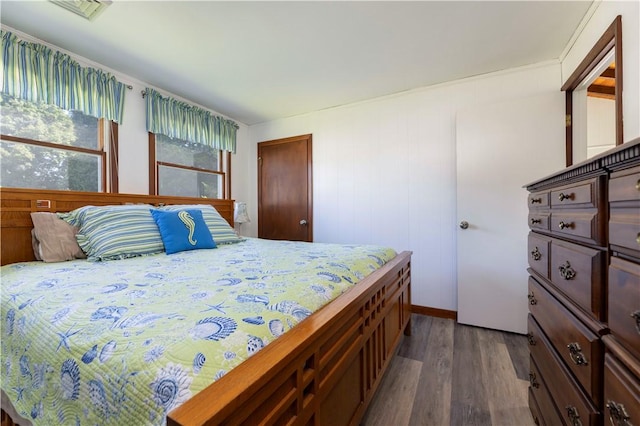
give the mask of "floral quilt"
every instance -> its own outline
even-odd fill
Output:
[[[166,414],[394,257],[395,251],[384,247],[273,241],[249,239],[239,244],[220,246],[216,249],[164,254],[105,262],[74,261],[61,263],[30,262],[1,267],[1,387],[20,414],[37,425],[68,424],[86,425],[105,424],[164,424]]]

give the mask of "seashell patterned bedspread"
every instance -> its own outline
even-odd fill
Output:
[[[37,425],[68,424],[88,425],[103,424],[131,425],[164,424],[166,413],[172,410],[395,256],[393,249],[379,247],[257,240],[250,238],[243,242],[218,248],[94,263],[83,260],[60,263],[33,262],[8,265],[1,268],[1,387],[21,415]]]

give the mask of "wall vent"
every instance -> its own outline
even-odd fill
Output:
[[[93,20],[107,7],[113,2],[110,0],[49,0],[50,2],[62,7],[72,12],[89,20]]]

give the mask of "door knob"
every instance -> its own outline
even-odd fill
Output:
[[[459,225],[461,229],[466,230],[464,229],[468,229],[469,225],[470,224],[466,221],[462,221]]]
[[[303,226],[307,225],[307,221],[304,219],[300,220],[299,224]]]

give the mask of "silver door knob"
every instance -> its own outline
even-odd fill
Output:
[[[462,221],[459,225],[461,229],[468,229],[469,225],[470,224],[466,221]]]
[[[307,221],[304,219],[300,220],[299,224],[303,226],[307,225]]]

